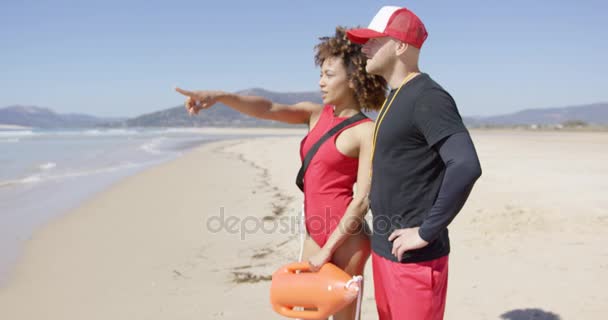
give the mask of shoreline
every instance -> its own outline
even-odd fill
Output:
[[[271,128],[267,129],[227,128],[200,128],[184,131],[195,136],[213,136],[220,137],[219,139],[199,140],[195,145],[179,151],[161,160],[155,160],[141,166],[123,169],[124,172],[107,173],[103,176],[93,175],[79,182],[70,180],[61,182],[65,185],[59,188],[65,188],[66,184],[72,188],[75,183],[85,184],[69,197],[61,196],[61,202],[56,201],[42,209],[35,209],[41,213],[29,212],[23,208],[11,207],[14,201],[9,201],[9,205],[2,206],[4,211],[11,213],[2,218],[6,219],[12,219],[10,223],[11,229],[4,232],[2,246],[3,256],[0,262],[0,287],[6,284],[14,270],[16,264],[19,260],[28,241],[37,231],[56,219],[61,219],[65,215],[80,208],[89,201],[94,199],[125,179],[134,176],[168,162],[174,161],[186,154],[204,145],[218,141],[227,141],[243,139],[246,134],[254,137],[263,136],[289,136],[302,133],[300,129],[277,129]],[[5,189],[0,191],[12,193],[18,192],[20,199],[26,194],[21,190],[15,191]],[[15,187],[23,188],[17,180]],[[42,190],[52,188],[49,186],[42,186]],[[11,186],[7,185],[0,187],[7,188]]]

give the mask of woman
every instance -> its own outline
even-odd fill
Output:
[[[330,261],[351,275],[361,275],[370,253],[370,242],[365,229],[364,216],[368,209],[368,194],[370,186],[369,173],[373,122],[366,118],[345,127],[320,146],[304,176],[304,206],[307,235],[303,245],[302,261],[308,261],[313,269],[318,269],[325,263]],[[365,64],[367,59],[361,51],[361,46],[352,43],[347,39],[344,28],[338,27],[334,36],[325,38],[316,46],[315,63],[321,67],[320,87],[324,105],[306,102],[289,105],[276,104],[262,97],[244,96],[218,91],[188,91],[176,88],[177,91],[187,96],[185,105],[191,115],[220,102],[240,112],[254,117],[296,124],[308,124],[310,133],[301,141],[300,154],[302,159],[319,138],[337,124],[359,113],[364,109],[378,110],[385,98],[386,84],[382,78],[365,73]],[[356,305],[354,303],[333,316],[334,319],[354,319]],[[356,181],[356,191],[353,195],[353,187]]]

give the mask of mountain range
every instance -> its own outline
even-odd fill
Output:
[[[83,114],[59,114],[48,108],[29,106],[16,105],[3,108],[0,108],[0,125],[8,125],[48,129],[63,128],[84,128],[95,127],[112,123],[125,120],[121,118],[104,118]]]
[[[596,103],[584,105],[562,107],[556,108],[528,109],[508,114],[485,117],[464,117],[465,123],[470,126],[499,126],[522,125],[554,125],[577,121],[589,124],[604,125],[608,124],[608,103]]]
[[[38,128],[77,128],[100,127],[206,127],[210,126],[221,127],[274,127],[291,126],[273,121],[256,119],[242,114],[219,103],[209,109],[202,111],[196,116],[190,116],[181,105],[131,118],[105,118],[82,114],[63,114],[57,113],[50,109],[32,106],[11,106],[4,108],[0,108],[0,125],[13,125]],[[526,109],[518,112],[501,115],[484,117],[463,117],[464,122],[470,127],[494,126],[533,125],[556,125],[571,121],[588,124],[608,125],[608,102],[583,105],[552,108]],[[261,96],[278,103],[291,104],[303,101],[322,103],[320,92],[274,92],[259,88],[253,88],[237,92],[239,94]],[[375,113],[369,113],[370,117],[375,117]]]

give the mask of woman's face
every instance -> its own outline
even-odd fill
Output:
[[[323,103],[333,105],[347,103],[354,98],[354,93],[351,87],[347,72],[342,59],[337,57],[331,57],[324,60],[321,67],[321,75],[319,84],[322,94]]]

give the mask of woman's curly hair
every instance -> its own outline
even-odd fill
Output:
[[[315,64],[320,67],[327,58],[341,58],[346,69],[348,78],[354,88],[354,92],[355,98],[363,110],[379,110],[384,101],[386,96],[387,86],[386,81],[380,76],[368,74],[366,68],[367,57],[362,52],[362,46],[349,41],[346,34],[346,28],[338,26],[333,37],[326,37],[320,38],[321,42],[315,46]]]

